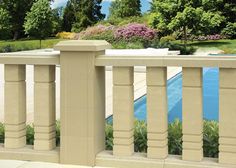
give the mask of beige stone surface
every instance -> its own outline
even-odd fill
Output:
[[[26,130],[25,126],[26,118],[26,93],[25,72],[25,65],[5,65],[5,92],[4,98],[5,116],[4,120],[6,127],[5,132],[5,141],[4,146],[7,148],[17,148],[24,147],[26,143]],[[14,130],[8,129],[8,125],[12,125],[19,126],[14,128],[19,128]]]
[[[155,68],[151,67],[153,68],[147,68],[147,133],[148,139],[147,146],[148,144],[147,157],[149,158],[153,158],[162,159],[167,157],[168,153],[168,141],[166,131],[167,133],[168,127],[168,123],[167,94],[167,69],[166,67],[160,68]],[[156,138],[155,136],[151,136],[148,134],[152,134],[150,135],[156,134]]]
[[[76,41],[72,42],[64,41],[56,45],[55,48],[61,51],[60,61],[61,67],[61,134],[60,159],[60,163],[93,166],[95,165],[95,158],[97,153],[102,151],[106,148],[104,142],[105,136],[105,67],[95,67],[95,57],[105,53],[105,49],[111,46],[105,41],[94,42],[96,41],[86,42]]]
[[[202,93],[202,69],[200,68],[183,68],[183,84],[182,107],[183,133],[184,137],[183,142],[183,154],[182,156],[183,160],[192,161],[201,161],[203,158],[203,150],[202,148],[203,144],[202,140],[203,128],[203,105],[202,100],[203,102]]]
[[[120,68],[116,67],[113,67],[113,120],[114,138],[113,155],[118,156],[129,156],[133,154],[134,150],[133,134],[134,124],[134,107],[133,103],[134,97],[134,91],[133,84],[134,78],[133,67],[124,67]],[[123,133],[121,132],[127,132],[125,133],[132,135],[129,137],[119,137],[119,133]]]
[[[35,80],[34,88],[34,122],[35,134],[34,149],[37,150],[51,150],[56,147],[55,130],[55,129],[49,131],[45,131],[44,132],[45,128],[49,128],[53,125],[55,125],[56,119],[55,114],[56,116],[55,105],[56,107],[55,100],[55,66],[53,65],[35,65],[34,70],[34,82]],[[40,128],[45,127],[42,129]]]
[[[225,69],[221,68],[220,71],[220,86],[219,97],[220,95],[219,102],[219,144],[220,142],[219,149],[219,162],[222,163],[232,164],[236,164],[236,136],[235,131],[236,133],[236,127],[234,118],[236,118],[236,112],[235,114],[236,108],[235,100],[236,98],[236,89],[235,80],[236,70],[234,69]]]
[[[100,153],[99,153],[96,158],[96,165],[99,166],[109,167],[130,168],[128,167],[137,168],[166,168],[217,168],[235,168],[236,166],[235,165],[225,164],[219,164],[217,159],[211,158],[203,158],[203,160],[199,162],[195,161],[183,161],[181,157],[181,156],[170,155],[165,159],[153,159],[147,158],[147,155],[142,153],[136,153],[131,156],[127,157],[117,157],[111,154],[113,153],[109,151],[104,151]]]

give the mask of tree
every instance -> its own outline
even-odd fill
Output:
[[[0,9],[0,39],[4,39],[9,32],[10,27],[11,29],[10,23],[10,19],[11,19],[9,14],[5,9],[1,8]]]
[[[75,17],[76,13],[74,9],[74,7],[71,1],[72,0],[69,0],[67,3],[67,4],[64,10],[63,15],[62,27],[63,31],[70,32],[72,28],[72,26],[75,22],[76,18]]]
[[[52,10],[50,6],[50,2],[47,0],[38,0],[38,1],[34,3],[30,10],[30,12],[28,12],[26,17],[25,20],[24,26],[25,30],[25,33],[35,37],[39,39],[40,41],[40,49],[41,47],[41,40],[44,39],[49,36],[52,32],[53,25],[52,20]]]
[[[223,17],[219,11],[209,10],[204,10],[202,1],[194,0],[188,0],[190,1],[182,0],[153,0],[151,12],[152,12],[150,19],[150,24],[155,28],[156,28],[165,35],[169,34],[175,31],[182,31],[183,33],[185,44],[187,41],[187,32],[198,35],[199,34],[207,34],[212,32],[215,28],[220,27],[221,23],[225,20],[224,15]]]
[[[110,12],[109,19],[120,18],[135,16],[141,16],[141,4],[140,0],[116,0],[114,1],[113,1],[109,10],[110,10]]]
[[[1,7],[7,11],[9,13],[10,19],[11,30],[13,34],[13,39],[15,40],[17,39],[24,34],[24,30],[23,26],[24,22],[24,17],[25,19],[26,14],[30,9],[34,1],[35,0],[0,0],[0,7]]]
[[[52,32],[52,34],[55,35],[62,30],[62,19],[63,21],[62,15],[63,7],[59,7],[59,8],[52,9],[52,29],[53,27]]]
[[[75,22],[72,27],[72,31],[76,31],[74,32],[80,31],[86,28],[95,24],[99,21],[104,19],[105,17],[105,15],[101,13],[101,8],[102,8],[101,4],[102,0],[89,0],[91,1],[85,0],[73,0],[72,2],[75,15]]]

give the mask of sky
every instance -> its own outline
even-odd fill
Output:
[[[109,13],[109,8],[112,0],[103,0],[102,5],[102,13],[106,14],[106,17]],[[142,8],[141,7],[142,12],[147,12],[150,8],[150,1],[152,0],[141,0]],[[54,0],[54,3],[52,4],[52,8],[56,8],[58,7],[65,6],[67,1],[68,0]]]

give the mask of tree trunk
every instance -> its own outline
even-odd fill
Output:
[[[42,47],[42,39],[40,39],[40,50]]]
[[[184,31],[183,29],[184,33],[184,44],[186,47],[187,41],[187,28],[188,27],[184,26]]]
[[[14,35],[13,40],[17,40],[19,35],[19,32],[16,30],[14,33]]]

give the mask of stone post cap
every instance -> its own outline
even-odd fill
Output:
[[[86,52],[91,51],[102,51],[106,49],[110,49],[111,48],[111,44],[103,40],[70,40],[66,41],[62,41],[60,42],[56,45],[54,47],[55,50],[66,51],[82,51]]]

